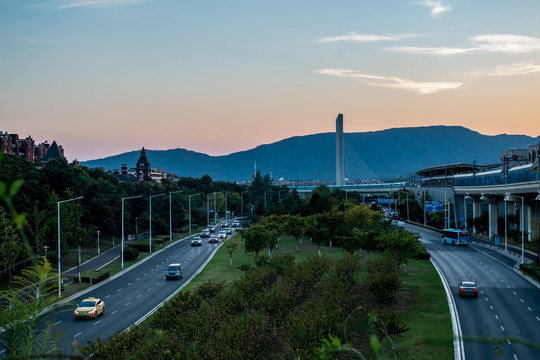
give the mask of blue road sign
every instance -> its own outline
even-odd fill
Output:
[[[442,202],[438,201],[426,201],[425,210],[427,212],[442,212]]]

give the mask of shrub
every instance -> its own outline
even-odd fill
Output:
[[[368,275],[366,279],[366,285],[371,293],[376,297],[377,301],[381,304],[387,304],[392,303],[395,297],[395,293],[399,288],[402,280],[401,279],[399,270],[395,265],[395,260],[387,256],[368,260],[367,265]]]
[[[110,275],[109,271],[99,270],[88,270],[81,273],[81,282],[86,283],[95,284],[106,279],[110,277]],[[74,282],[78,282],[78,276],[74,276]]]
[[[139,257],[139,250],[138,250],[130,245],[124,249],[124,260],[127,261],[133,260]]]

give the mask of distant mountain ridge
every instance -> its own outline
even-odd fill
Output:
[[[391,178],[399,175],[410,174],[427,167],[457,163],[472,163],[474,159],[480,164],[500,163],[500,152],[513,148],[525,148],[540,141],[540,136],[535,138],[524,135],[484,135],[461,126],[427,126],[423,127],[397,128],[370,132],[344,133],[344,139],[346,150],[355,152],[370,170],[380,179]],[[153,168],[162,168],[166,171],[182,176],[200,177],[205,174],[211,175],[214,180],[239,181],[247,181],[251,178],[255,165],[264,174],[272,172],[273,179],[298,180],[335,180],[335,132],[292,137],[269,144],[260,145],[252,149],[221,156],[212,156],[180,148],[167,150],[145,150]],[[140,149],[100,159],[81,162],[81,164],[90,167],[102,167],[109,170],[120,169],[122,163],[134,168],[140,154]]]

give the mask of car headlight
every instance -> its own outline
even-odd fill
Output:
[[[74,312],[75,315],[78,315],[79,313],[78,309],[77,311],[76,309]]]
[[[93,309],[87,312],[90,314],[93,313],[97,310],[95,309]]]

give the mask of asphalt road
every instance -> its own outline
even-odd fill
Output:
[[[517,264],[517,259],[509,257],[489,247],[478,245],[472,245],[461,247],[443,244],[439,233],[415,226],[407,225],[408,229],[419,233],[424,244],[446,279],[455,307],[464,340],[463,345],[464,354],[461,359],[506,359],[519,360],[540,359],[540,351],[523,343],[530,340],[540,347],[540,288],[513,269]],[[458,283],[470,279],[479,285],[479,298],[462,298],[457,295]]]
[[[119,331],[123,331],[144,318],[167,299],[173,295],[194,276],[199,272],[222,243],[216,244],[209,244],[207,239],[203,239],[203,246],[192,247],[189,238],[177,242],[160,251],[105,283],[92,290],[81,295],[72,300],[74,304],[64,306],[51,314],[49,321],[60,334],[60,344],[64,353],[71,354],[76,353],[76,344],[86,345],[87,340],[104,339]],[[90,296],[102,299],[105,303],[105,314],[95,319],[74,319],[73,312],[75,304]],[[183,270],[183,278],[179,280],[165,280],[165,269],[171,263],[181,263]]]

